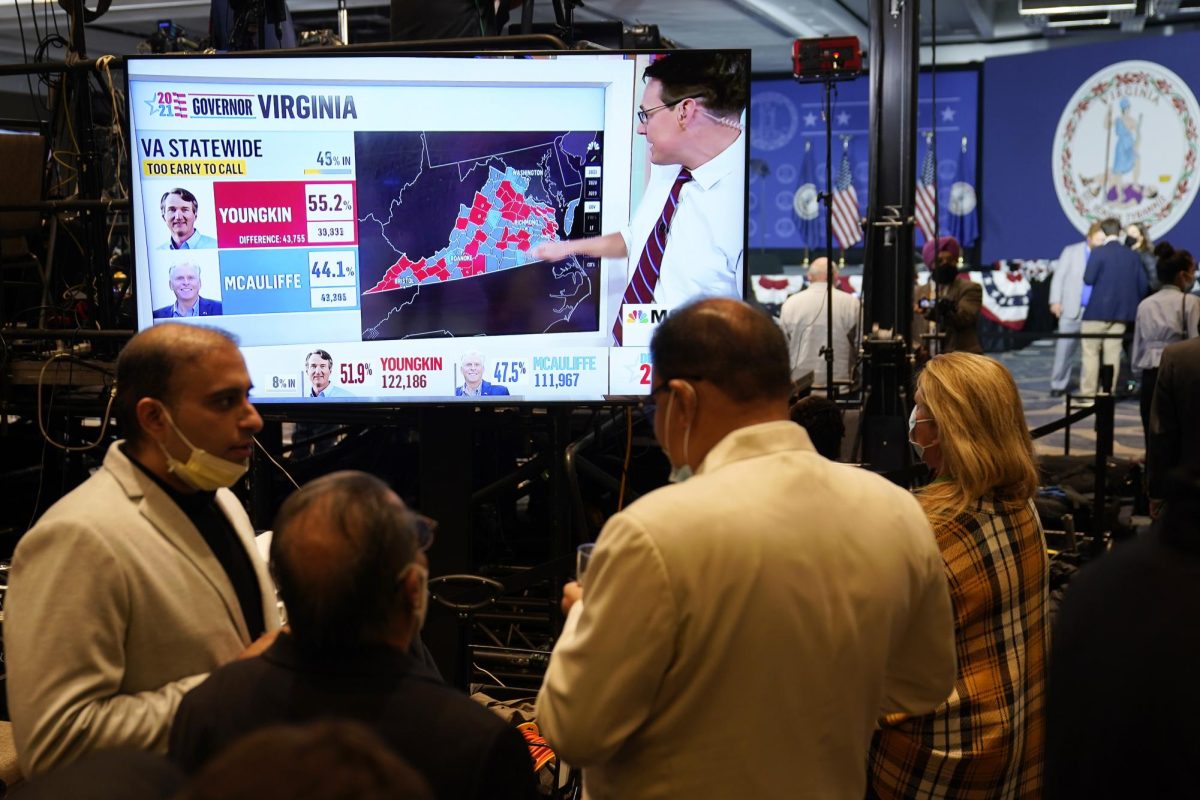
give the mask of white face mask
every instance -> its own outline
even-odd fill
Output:
[[[918,458],[922,459],[927,448],[923,445],[913,440],[913,433],[917,423],[932,421],[932,418],[924,419],[918,419],[916,415],[916,406],[914,406],[910,414],[908,422],[908,441],[913,448]]]
[[[672,483],[681,483],[692,477],[694,473],[688,461],[689,450],[690,424],[685,429],[683,451],[683,465],[675,466],[668,448],[663,448],[672,467],[668,479]],[[665,425],[666,437],[669,442],[670,421],[674,395],[673,392],[669,399]]]
[[[917,458],[924,458],[925,454],[925,445],[919,444],[912,440],[912,435],[913,429],[917,427],[917,406],[913,405],[912,410],[912,414],[908,415],[908,444],[912,444],[912,449],[917,452]]]
[[[168,470],[188,486],[199,491],[214,491],[220,488],[228,488],[238,481],[248,470],[248,464],[241,464],[221,458],[193,445],[182,433],[174,422],[164,405],[163,412],[168,423],[191,452],[186,462],[181,462],[173,457],[162,442],[155,440],[166,458]]]

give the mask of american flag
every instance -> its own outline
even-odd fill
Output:
[[[927,138],[927,147],[920,174],[918,178],[915,194],[915,203],[914,207],[916,223],[927,241],[938,235],[937,231],[935,207],[936,197],[935,164],[931,143]]]
[[[848,151],[848,142],[843,147],[843,154],[835,182],[835,188],[832,199],[832,228],[842,250],[846,250],[863,240],[863,235],[858,200],[852,180]]]

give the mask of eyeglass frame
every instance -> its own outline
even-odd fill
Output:
[[[687,96],[668,103],[665,103],[649,109],[643,109],[639,108],[636,112],[637,118],[642,125],[648,124],[649,115],[658,110],[675,106],[689,99],[694,100],[702,99],[702,96]]]
[[[421,553],[427,553],[434,543],[438,522],[432,518],[417,512],[411,512],[413,520],[413,526],[417,541],[417,550]]]
[[[665,380],[656,388],[652,387],[648,397],[651,398],[650,403],[653,403],[653,399],[658,393],[670,388],[669,385],[672,380],[699,381],[703,381],[707,379],[703,376],[697,375],[680,375]]]

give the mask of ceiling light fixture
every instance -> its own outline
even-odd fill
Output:
[[[1125,11],[1134,11],[1138,8],[1135,0],[1020,0],[1019,14],[1027,16],[1034,15],[1049,15],[1076,14],[1096,12]]]
[[[1046,24],[1047,27],[1056,28],[1081,27],[1095,27],[1108,25],[1113,23],[1111,17],[1106,13],[1094,15],[1089,14],[1062,16],[1050,19]]]

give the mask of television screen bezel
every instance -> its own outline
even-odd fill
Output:
[[[261,415],[273,419],[321,420],[340,416],[366,420],[375,412],[393,413],[398,409],[429,407],[478,406],[527,407],[643,405],[651,398],[648,392],[640,395],[605,394],[601,396],[528,398],[521,395],[490,397],[461,397],[441,395],[371,400],[352,398],[329,399],[319,403],[305,401],[252,398]],[[130,63],[141,62],[220,60],[225,61],[254,61],[265,59],[443,58],[461,59],[594,57],[602,54],[630,58],[682,52],[678,49],[646,48],[602,50],[505,49],[449,50],[396,50],[372,46],[366,49],[332,48],[210,53],[138,54],[127,56],[124,74],[125,112],[128,116],[132,110]],[[749,264],[749,205],[752,59],[750,48],[687,48],[687,52],[716,53],[739,53],[746,59],[746,105],[744,111],[742,257],[741,301],[753,302]],[[144,206],[134,202],[135,193],[131,190],[129,221],[133,285],[136,294],[139,274],[143,269],[137,258],[136,227],[143,223]],[[132,124],[127,124],[124,131],[131,181],[140,180],[134,165],[136,143]],[[153,326],[153,318],[144,326],[139,304],[135,304],[135,325],[139,332]],[[224,330],[218,323],[207,326]]]

